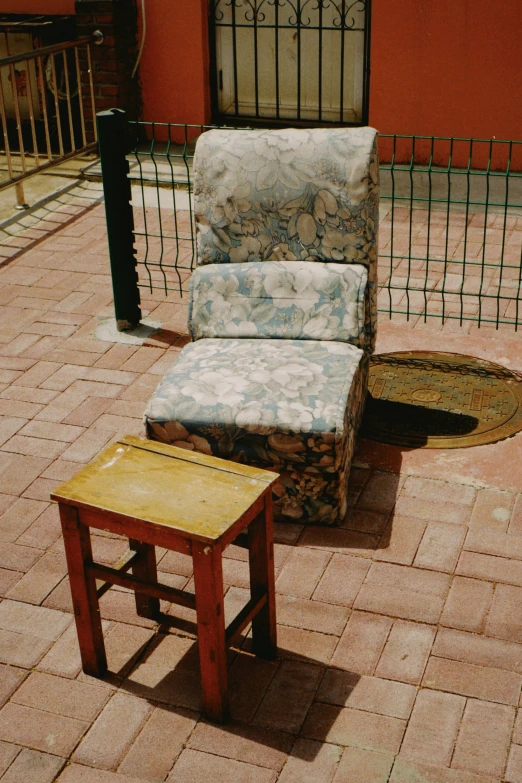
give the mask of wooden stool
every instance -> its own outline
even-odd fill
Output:
[[[53,492],[51,498],[58,500],[83,670],[92,676],[101,676],[108,670],[98,600],[114,583],[134,590],[138,615],[157,620],[160,614],[159,598],[196,610],[201,674],[203,711],[211,719],[222,723],[228,713],[226,651],[251,621],[255,655],[272,659],[276,653],[276,635],[271,488],[278,474],[128,435],[109,447],[94,461]],[[251,599],[225,629],[223,598],[222,553],[231,542],[249,549]],[[192,555],[196,595],[157,583],[155,545]],[[130,551],[112,568],[93,562],[90,537],[90,527],[129,537]]]

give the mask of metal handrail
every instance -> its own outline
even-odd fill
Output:
[[[4,87],[0,78],[0,127],[2,131],[8,178],[0,183],[0,191],[12,186],[16,188],[17,206],[22,209],[26,207],[22,181],[40,172],[97,148],[97,134],[94,119],[96,111],[90,44],[100,45],[103,41],[103,34],[98,29],[90,36],[77,40],[39,48],[0,59],[0,69],[8,68],[11,94],[11,104],[14,109],[14,117],[8,117]],[[88,132],[85,120],[84,99],[90,106],[93,118],[92,140],[88,140]],[[14,68],[17,63],[28,64],[21,90],[17,84],[21,74]],[[64,83],[60,90],[57,75],[57,60],[61,56]],[[85,68],[80,61],[79,51],[85,47]],[[15,172],[15,158],[19,158],[21,173]],[[74,50],[74,61],[67,57],[67,50]],[[70,86],[75,80],[77,87],[76,92]],[[49,91],[53,97],[47,96],[46,85]]]

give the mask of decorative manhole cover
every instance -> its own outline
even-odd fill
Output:
[[[522,382],[516,374],[496,364],[465,355],[437,352],[412,351],[377,355],[371,358],[368,396],[361,434],[376,441],[408,447],[445,448],[458,448],[494,442],[509,437],[522,429]]]

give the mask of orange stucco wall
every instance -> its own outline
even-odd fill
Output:
[[[513,139],[522,138],[522,61],[520,39],[522,28],[522,0],[506,0],[495,4],[485,0],[373,0],[371,55],[370,122],[382,132],[437,135],[492,137]],[[147,37],[141,68],[144,119],[196,123],[209,122],[208,45],[206,10],[207,0],[186,0],[166,3],[162,0],[147,0]]]
[[[74,0],[0,0],[0,11],[5,13],[34,14],[40,13],[49,14],[74,14]]]
[[[210,121],[209,63],[206,0],[178,0],[166,2],[162,0],[146,0],[146,16],[147,26],[146,39],[140,67],[143,107],[143,119],[175,123],[204,124]]]
[[[371,75],[370,122],[382,132],[512,139],[522,139],[522,56],[521,52],[522,0],[504,0],[500,3],[481,0],[373,0],[371,48]]]

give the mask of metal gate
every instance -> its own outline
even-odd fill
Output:
[[[265,125],[291,121],[315,125],[337,123],[348,125],[367,124],[368,118],[370,7],[371,0],[210,0],[210,37],[213,116],[221,122],[263,120]]]

